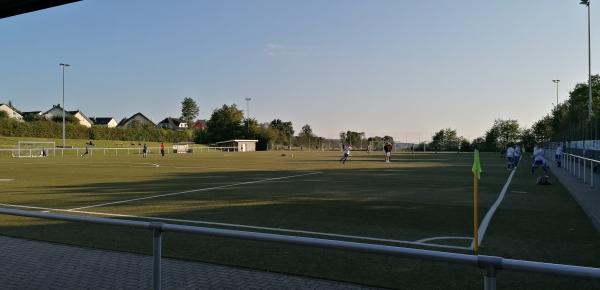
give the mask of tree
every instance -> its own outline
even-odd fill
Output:
[[[301,132],[298,137],[298,140],[302,145],[311,146],[311,140],[314,139],[314,136],[311,128],[310,125],[306,124],[301,128]]]
[[[525,129],[521,131],[520,139],[523,146],[525,146],[526,150],[531,151],[536,144],[536,138],[535,134],[532,129]]]
[[[457,151],[462,140],[458,136],[456,130],[449,128],[445,128],[447,129],[442,129],[434,134],[432,137],[432,141],[429,147],[433,150],[446,151]]]
[[[207,138],[208,142],[215,142],[238,138],[239,137],[244,135],[245,129],[243,125],[243,112],[237,108],[235,104],[230,106],[224,105],[220,108],[214,110],[210,118],[207,122]]]
[[[290,139],[294,136],[294,131],[292,122],[288,121],[289,122],[283,122],[283,121],[279,119],[275,119],[270,123],[270,127],[276,130],[277,130],[278,134],[277,141],[281,143],[282,144],[289,144]]]
[[[553,134],[552,121],[551,117],[548,115],[533,124],[531,129],[533,133],[535,143],[543,143],[549,141],[552,137]]]
[[[199,108],[196,103],[192,98],[187,97],[185,97],[182,103],[181,118],[184,122],[186,122],[190,128],[195,118],[198,116],[199,112]]]

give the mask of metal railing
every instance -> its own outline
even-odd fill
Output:
[[[90,155],[100,154],[105,155],[127,155],[136,154],[141,155],[144,147],[95,147],[91,146],[87,148]],[[80,155],[87,150],[85,147],[74,147],[70,148],[44,148],[51,157],[58,155],[62,157],[66,154],[73,154]],[[20,157],[22,152],[28,153],[30,155],[22,157],[28,157],[30,156],[37,157],[41,155],[41,148],[28,148],[24,149],[14,148],[8,149],[0,149],[0,153],[5,152],[9,153],[14,157]],[[198,147],[190,146],[191,153],[216,152],[238,152],[238,147],[204,147],[196,146]],[[147,147],[149,153],[160,153],[160,147]],[[167,147],[164,152],[167,154],[176,154],[172,148]]]
[[[150,222],[102,218],[22,210],[18,209],[0,208],[0,214],[20,216],[34,218],[109,225],[149,230],[153,232],[153,289],[161,289],[162,273],[161,265],[162,251],[162,232],[175,232],[208,236],[296,245],[320,248],[343,250],[353,252],[357,252],[451,263],[472,266],[482,269],[485,290],[496,290],[496,274],[501,270],[508,270],[543,273],[574,277],[600,279],[600,268],[587,267],[509,259],[493,256],[463,254],[410,248],[324,239],[244,231],[180,225],[157,222]]]
[[[597,160],[577,155],[566,153],[561,153],[560,157],[561,163],[561,167],[574,176],[579,179],[585,184],[589,184],[591,188],[594,187],[594,167],[600,164],[600,160]],[[554,159],[554,156],[551,157]]]

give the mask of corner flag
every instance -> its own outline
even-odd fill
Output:
[[[478,178],[476,179],[480,179],[480,176],[482,171],[481,167],[479,154],[479,150],[475,149],[474,152],[474,160],[473,164],[472,169],[473,174]]]

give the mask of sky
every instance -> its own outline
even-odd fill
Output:
[[[80,109],[88,116],[123,118],[141,112],[157,123],[167,116],[180,117],[182,98],[191,97],[199,104],[201,119],[209,118],[213,110],[225,104],[235,104],[246,112],[246,98],[251,97],[249,115],[262,123],[277,119],[293,122],[296,132],[307,123],[318,136],[337,138],[340,131],[353,130],[372,136],[389,135],[400,141],[416,142],[430,139],[434,132],[444,128],[453,128],[469,140],[483,135],[496,118],[514,118],[527,127],[549,112],[556,101],[556,87],[552,80],[559,79],[559,98],[562,102],[576,83],[587,81],[587,12],[578,0],[504,0],[492,1],[460,0],[403,1],[315,0],[291,1],[271,0],[207,1],[85,0],[79,2],[0,20],[0,103],[11,100],[17,109],[24,111],[45,111],[62,100],[62,75],[59,63],[70,63],[65,73],[65,105],[68,110]],[[592,73],[600,72],[600,59],[593,54],[600,51],[600,7],[592,2]]]

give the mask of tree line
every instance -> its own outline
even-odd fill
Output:
[[[432,142],[418,146],[428,146],[432,150],[446,151],[471,150],[476,147],[483,151],[502,151],[509,143],[518,143],[523,145],[527,150],[531,150],[536,144],[541,144],[551,141],[599,140],[600,129],[600,75],[592,75],[592,81],[593,109],[591,117],[588,113],[588,83],[578,83],[569,93],[567,99],[563,102],[555,105],[551,112],[532,124],[529,128],[521,127],[516,119],[496,119],[493,124],[482,136],[475,139],[470,142],[465,138],[458,135],[456,129],[448,128],[440,130],[432,136]]]

